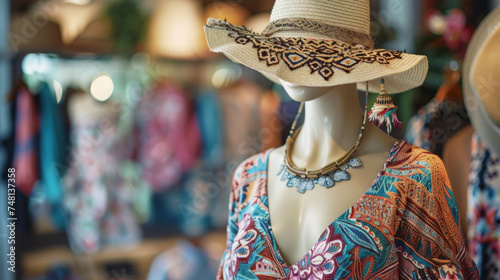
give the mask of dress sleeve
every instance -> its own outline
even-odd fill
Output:
[[[235,237],[238,232],[238,219],[239,209],[238,205],[239,189],[241,179],[243,172],[243,164],[237,168],[233,177],[231,188],[229,203],[228,223],[227,228],[227,235],[226,248],[223,254],[219,267],[216,279],[219,280],[224,279],[228,280],[233,278],[230,276],[231,264],[231,248]]]
[[[478,271],[468,252],[466,242],[459,221],[458,209],[455,200],[444,165],[439,157],[425,152],[421,157],[413,163],[417,167],[418,172],[402,183],[405,190],[398,205],[400,220],[395,236],[395,243],[400,265],[401,279],[479,279]]]

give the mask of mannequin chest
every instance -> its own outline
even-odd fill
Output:
[[[277,174],[283,161],[282,154],[282,149],[277,149],[270,154],[268,172],[267,188],[269,208],[272,230],[281,254],[288,264],[294,264],[304,257],[307,253],[311,249],[328,226],[336,220],[361,198],[372,185],[382,167],[387,160],[388,153],[372,154],[360,157],[363,163],[363,167],[358,169],[350,169],[351,180],[342,182],[329,189],[322,186],[316,185],[313,190],[301,194],[294,188],[287,187],[286,182],[282,182]]]

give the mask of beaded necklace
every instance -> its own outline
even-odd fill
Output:
[[[368,92],[368,84],[367,82],[366,93],[366,97],[363,122],[358,138],[354,145],[342,156],[338,159],[319,169],[310,170],[298,167],[293,163],[291,153],[296,138],[300,131],[300,127],[295,133],[296,126],[304,107],[304,103],[302,103],[292,125],[292,127],[286,141],[285,148],[284,164],[282,164],[277,175],[280,176],[281,181],[286,181],[286,186],[291,188],[296,187],[298,192],[303,194],[308,190],[313,190],[316,184],[327,188],[331,188],[337,183],[350,180],[349,168],[357,168],[362,167],[362,161],[358,158],[354,158],[365,132],[365,127],[367,118]]]

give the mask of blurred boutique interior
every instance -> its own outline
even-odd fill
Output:
[[[221,19],[261,33],[269,21],[274,0],[0,0],[0,168],[1,180],[0,279],[10,280],[191,279],[215,279],[220,260],[226,245],[226,231],[231,181],[236,167],[250,156],[284,144],[300,104],[292,100],[281,86],[274,83],[261,74],[209,50],[203,30],[208,17]],[[462,67],[469,42],[481,21],[500,4],[499,0],[371,0],[371,33],[377,47],[428,56],[429,71],[423,86],[393,97],[403,127],[392,131],[392,136],[410,142],[442,157],[449,139],[471,126],[462,95]],[[16,216],[15,240],[15,273],[9,272],[9,229],[3,223],[11,216]],[[5,189],[11,167],[15,170],[15,196],[11,197]],[[377,93],[369,94],[369,108],[375,101]]]

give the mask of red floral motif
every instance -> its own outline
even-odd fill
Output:
[[[243,228],[247,228],[244,230],[240,230],[236,236],[233,243],[231,248],[232,252],[234,252],[231,256],[231,260],[232,270],[235,274],[238,271],[239,263],[247,263],[249,258],[252,254],[252,250],[251,246],[255,240],[258,234],[253,224],[252,219],[247,219],[245,223],[243,224]]]

